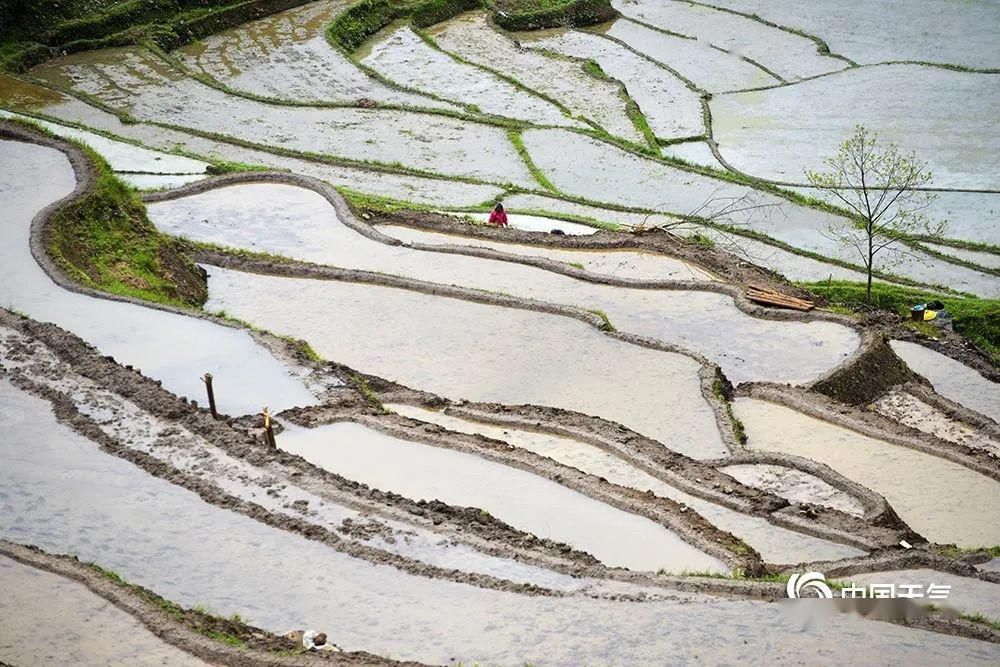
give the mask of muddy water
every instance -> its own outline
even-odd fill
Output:
[[[479,67],[461,62],[428,44],[407,25],[394,29],[390,28],[375,37],[365,48],[366,53],[360,62],[396,83],[412,89],[423,91],[464,106],[473,106],[483,113],[513,118],[545,125],[572,126],[580,127],[584,125],[568,117],[555,105],[514,85]]]
[[[0,144],[0,198],[4,203],[5,214],[0,220],[5,242],[0,249],[0,304],[20,310],[33,318],[62,325],[121,362],[140,368],[148,376],[162,380],[168,389],[181,395],[201,398],[205,390],[200,378],[205,372],[214,373],[219,409],[232,415],[256,412],[265,404],[275,409],[315,403],[315,397],[278,362],[243,331],[213,324],[199,319],[71,293],[56,286],[36,263],[29,250],[29,230],[32,218],[41,208],[72,191],[75,177],[67,159],[57,150],[3,140]]]
[[[653,132],[657,137],[668,138],[695,136],[704,134],[705,128],[698,94],[687,87],[682,80],[669,71],[616,43],[596,34],[570,30],[541,33],[518,33],[517,38],[527,48],[549,50],[567,56],[584,60],[593,59],[607,75],[622,82],[628,93],[646,117]]]
[[[398,413],[463,433],[481,434],[532,451],[588,473],[603,477],[614,483],[644,491],[685,504],[721,529],[730,532],[746,542],[760,553],[765,560],[772,563],[793,563],[821,560],[834,560],[863,554],[859,550],[798,533],[775,526],[763,519],[742,514],[688,494],[599,448],[573,439],[540,432],[529,431],[468,420],[408,405],[395,404],[385,406]]]
[[[989,381],[977,372],[946,356],[917,344],[894,340],[890,342],[893,349],[907,364],[911,369],[927,378],[939,394],[953,401],[1000,422],[1000,384]]]
[[[453,398],[510,403],[529,403],[566,408],[615,420],[686,454],[708,458],[726,454],[711,410],[701,394],[697,362],[681,355],[659,352],[613,340],[588,325],[573,319],[372,285],[268,277],[211,268],[209,310],[219,308],[268,329],[308,340],[320,355],[358,369]]]
[[[538,476],[469,454],[398,439],[357,424],[340,423],[309,429],[293,427],[282,432],[279,446],[333,472],[383,490],[391,490],[417,500],[440,500],[452,505],[476,507],[515,527],[540,536],[569,544],[593,555],[608,566],[653,571],[709,570],[715,572],[727,572],[728,568],[720,561],[689,545],[673,532],[650,520],[614,508]]]
[[[878,653],[915,661],[961,661],[965,664],[997,662],[1000,650],[994,645],[840,616],[821,628],[788,627],[773,604],[692,596],[650,603],[629,603],[571,598],[533,598],[411,576],[391,568],[358,561],[315,543],[204,503],[196,495],[149,476],[125,461],[101,454],[94,445],[53,422],[46,403],[13,391],[0,381],[0,406],[16,427],[5,441],[0,469],[0,535],[19,542],[36,544],[52,552],[70,552],[118,571],[125,578],[189,607],[200,603],[219,614],[238,613],[255,624],[275,632],[304,627],[325,628],[340,646],[433,663],[456,661],[511,665],[531,662],[558,665],[589,663],[654,663],[683,660],[693,652],[714,662],[742,662],[759,659],[813,661],[820,655],[840,659]],[[823,649],[833,636],[837,649]]]
[[[870,438],[774,404],[752,399],[737,399],[734,409],[747,428],[749,447],[798,455],[824,463],[849,478],[883,495],[904,521],[929,540],[943,544],[954,543],[961,547],[1000,544],[1000,484],[949,461]]]
[[[364,99],[390,104],[455,109],[459,107],[429,97],[396,90],[369,76],[326,40],[324,31],[336,15],[350,4],[350,0],[334,0],[311,3],[244,24],[182,47],[174,52],[188,67],[210,76],[236,90],[282,99],[309,102],[355,102]]]
[[[61,94],[23,81],[6,74],[0,74],[0,100],[3,104],[12,108],[28,110],[35,110],[60,103],[64,99]]]
[[[596,123],[610,133],[637,142],[642,142],[643,138],[629,118],[618,86],[611,82],[591,76],[584,71],[581,63],[521,48],[517,42],[493,29],[485,14],[478,12],[469,12],[433,27],[428,31],[438,46],[467,60],[513,77],[528,88],[542,93],[558,101],[576,115],[584,117]]]
[[[118,111],[125,111],[138,120],[164,123],[232,137],[260,145],[382,163],[397,163],[419,169],[535,188],[536,184],[502,128],[465,122],[443,116],[384,109],[293,107],[274,105],[229,95],[183,75],[140,47],[80,53],[59,58],[34,68],[31,73],[43,80],[64,85],[95,96]]]
[[[795,503],[813,503],[828,506],[856,516],[864,516],[864,507],[852,497],[813,475],[783,466],[764,464],[740,464],[720,468],[725,472],[746,485],[766,490]]]
[[[670,67],[702,89],[710,93],[745,89],[779,84],[777,79],[735,54],[715,49],[705,41],[680,37],[652,29],[627,19],[620,19],[613,22],[605,32],[609,36],[619,39],[638,51]]]
[[[51,573],[36,569],[5,557],[0,557],[0,587],[4,592],[0,602],[0,659],[21,665],[54,665],[175,665],[184,666],[205,665],[202,661],[162,641],[135,619],[78,583]]]
[[[986,436],[970,426],[949,417],[945,413],[904,391],[896,389],[881,397],[873,406],[875,410],[907,425],[936,436],[947,441],[988,450],[1000,455],[1000,442]]]
[[[710,273],[683,261],[654,253],[625,250],[602,251],[598,250],[566,250],[528,245],[507,243],[484,239],[432,232],[401,226],[380,226],[378,230],[407,242],[435,245],[457,245],[488,248],[501,252],[523,256],[545,258],[582,268],[590,272],[640,280],[712,280]]]
[[[314,192],[290,186],[255,184],[226,188],[150,207],[150,216],[159,227],[169,233],[230,246],[261,250],[304,260],[407,276],[433,282],[504,292],[533,299],[605,311],[617,329],[677,344],[700,353],[720,364],[733,382],[756,378],[799,383],[817,376],[843,359],[857,344],[855,332],[837,324],[768,321],[747,316],[736,308],[730,296],[716,293],[631,289],[597,285],[533,267],[501,261],[393,247],[370,240],[341,225],[326,200]]]

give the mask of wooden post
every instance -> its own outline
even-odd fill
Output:
[[[271,417],[269,410],[266,406],[262,411],[264,433],[265,443],[273,449],[277,449]]]
[[[210,410],[213,418],[217,419],[218,417],[213,387],[212,383],[213,377],[211,373],[205,373],[202,379],[206,387]]]

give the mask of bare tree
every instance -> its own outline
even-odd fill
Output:
[[[937,197],[922,188],[930,182],[932,177],[925,163],[917,160],[915,154],[901,154],[895,144],[879,145],[877,133],[858,124],[853,135],[844,142],[834,156],[823,161],[829,171],[823,172],[806,171],[806,176],[813,186],[830,194],[853,214],[851,218],[839,218],[828,227],[828,237],[859,253],[867,274],[866,301],[871,302],[872,279],[876,258],[884,250],[894,248],[886,254],[900,260],[907,255],[905,250],[894,246],[914,237],[938,237],[944,232],[946,222],[932,223],[924,213]]]
[[[725,185],[717,188],[699,205],[686,214],[647,214],[639,224],[626,226],[632,233],[641,234],[655,229],[690,239],[704,239],[721,247],[733,254],[754,262],[761,261],[746,250],[746,239],[731,230],[743,228],[752,229],[754,223],[761,215],[765,218],[777,213],[783,213],[783,201],[747,187],[741,190]],[[669,218],[650,225],[651,218],[655,215]],[[656,206],[656,210],[667,210],[668,202]]]

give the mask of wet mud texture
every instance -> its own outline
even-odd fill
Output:
[[[73,557],[52,555],[30,546],[24,546],[0,539],[0,554],[28,566],[55,574],[80,583],[94,593],[137,620],[163,641],[214,665],[266,667],[303,667],[326,664],[361,665],[397,665],[416,666],[421,663],[401,662],[363,652],[298,652],[299,646],[291,640],[241,622],[213,616],[191,609],[183,609],[145,588],[115,580]],[[245,646],[237,647],[209,637],[205,633],[219,633],[238,638]],[[336,629],[330,629],[327,634],[335,641]],[[129,642],[129,637],[122,637],[120,641]]]

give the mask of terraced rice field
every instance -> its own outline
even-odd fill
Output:
[[[346,664],[519,664],[832,663],[995,664],[1000,660],[997,548],[1000,543],[1000,393],[996,333],[1000,280],[994,20],[990,3],[890,1],[878,11],[896,17],[873,26],[860,2],[613,0],[618,15],[606,23],[510,32],[496,8],[423,8],[414,4],[319,0],[268,14],[261,5],[198,39],[135,43],[119,35],[111,49],[74,49],[0,76],[0,402],[6,427],[0,471],[0,664],[314,664],[286,632],[314,628],[326,632]],[[860,122],[927,162],[936,199],[923,213],[950,222],[941,238],[903,237],[873,266],[882,311],[858,304],[867,274],[858,252],[831,239],[829,229],[851,224],[835,195],[809,186],[805,171],[819,168]],[[790,575],[822,572],[840,598],[842,585],[950,585],[948,599],[899,600],[873,610],[846,600],[781,605]],[[955,330],[906,321],[902,288],[950,303]],[[488,224],[502,200],[510,227]],[[345,15],[356,49],[342,48]],[[185,296],[189,275],[201,296]]]

